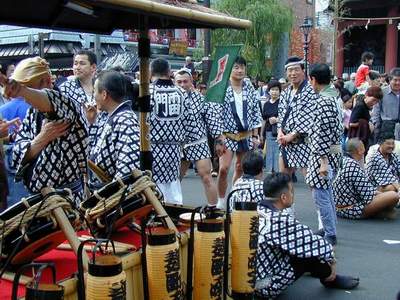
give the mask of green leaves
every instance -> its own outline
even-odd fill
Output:
[[[271,70],[266,64],[266,59],[273,59],[276,52],[276,42],[281,34],[291,30],[293,20],[293,16],[290,8],[282,4],[277,0],[219,0],[214,7],[219,10],[230,14],[234,16],[251,20],[253,25],[248,31],[241,31],[229,29],[220,29],[213,31],[212,38],[213,45],[226,45],[244,43],[242,54],[249,62],[249,75],[264,78],[271,75]],[[271,57],[265,55],[270,53]]]

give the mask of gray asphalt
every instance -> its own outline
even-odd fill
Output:
[[[396,220],[361,220],[357,221],[338,219],[337,229],[338,233],[338,244],[336,248],[337,264],[337,273],[358,276],[360,280],[360,286],[356,289],[351,291],[337,290],[329,290],[322,287],[318,280],[307,276],[303,276],[283,293],[278,299],[292,300],[328,299],[332,300],[353,299],[373,300],[378,299],[396,299],[396,295],[400,290],[400,244],[388,245],[382,240],[395,240],[400,241],[400,210]],[[311,198],[311,192],[300,177],[299,182],[295,184],[295,207],[296,215],[300,222],[309,226],[314,230],[318,229],[314,203]],[[191,206],[199,206],[206,202],[200,178],[190,169],[188,174],[184,179],[182,184],[184,204]]]

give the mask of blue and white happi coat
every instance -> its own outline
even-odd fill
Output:
[[[399,183],[400,175],[400,158],[394,153],[390,154],[388,160],[385,159],[381,153],[378,149],[371,157],[371,158],[366,165],[366,170],[368,177],[371,182],[376,188],[392,184]]]
[[[369,180],[364,170],[356,160],[348,156],[344,156],[342,165],[336,178],[333,183],[333,190],[336,206],[338,216],[353,219],[358,219],[362,217],[364,207],[372,201],[376,193],[376,189]]]
[[[247,81],[243,81],[242,91],[243,107],[243,120],[244,124],[241,122],[237,113],[235,102],[234,92],[231,86],[228,86],[222,108],[223,132],[231,133],[235,133],[248,131],[262,127],[262,120],[261,109],[258,97],[258,94],[251,83]],[[234,152],[240,151],[241,152],[251,150],[253,147],[251,140],[251,135],[244,140],[240,142],[235,141],[228,138],[226,140],[226,145],[228,149]]]
[[[31,193],[39,193],[43,187],[50,187],[59,188],[72,183],[83,180],[83,174],[87,174],[87,158],[89,154],[88,139],[88,123],[82,108],[76,100],[62,94],[59,91],[46,89],[45,91],[53,108],[54,112],[42,115],[43,117],[37,118],[40,113],[36,109],[30,108],[17,135],[15,145],[13,151],[13,165],[18,171],[23,166],[22,162],[33,140],[39,133],[44,121],[69,121],[71,125],[68,134],[54,140],[45,147],[39,154],[34,165],[32,177],[27,187]],[[76,195],[78,197],[77,201],[82,200],[83,194],[81,192]]]
[[[195,119],[192,121],[195,126],[191,129],[194,131],[189,133],[189,139],[194,141],[184,146],[184,160],[191,161],[195,161],[203,159],[210,158],[211,154],[208,143],[207,134],[208,132],[214,139],[222,134],[221,105],[213,102],[205,102],[203,96],[197,91],[192,91],[188,93],[190,101],[190,107],[192,111],[192,115]]]
[[[96,134],[94,146],[91,148],[90,159],[99,167],[111,178],[120,177],[131,174],[132,170],[140,168],[139,159],[139,127],[136,114],[132,111],[130,102],[127,101],[120,104],[111,114],[107,114],[107,119],[102,125]],[[100,186],[103,184],[95,177],[91,175],[91,185],[96,186]]]
[[[305,80],[300,86],[295,94],[293,94],[293,88],[291,85],[283,91],[280,97],[278,109],[278,120],[277,127],[281,129],[285,135],[294,132],[301,135],[305,138],[310,136],[312,130],[316,100],[317,97],[311,85]],[[283,156],[285,154],[287,159],[288,167],[299,168],[306,168],[309,160],[309,156],[311,152],[310,145],[305,141],[296,144],[291,143],[280,149]]]
[[[232,188],[231,192],[233,192],[231,199],[230,207],[233,209],[235,202],[249,202],[260,203],[264,199],[263,190],[263,181],[255,178],[254,176],[244,174],[234,184]]]
[[[259,232],[257,258],[256,293],[260,296],[268,298],[275,298],[285,290],[290,285],[295,281],[295,277],[294,270],[290,263],[290,257],[305,258],[317,258],[324,262],[331,262],[334,258],[332,247],[325,239],[320,236],[314,234],[310,228],[300,223],[290,214],[275,208],[271,202],[263,200],[258,206],[259,218]]]
[[[329,179],[321,177],[319,173],[320,165],[320,158],[324,156],[328,158],[329,165],[336,175],[340,165],[342,157],[341,148],[341,139],[343,132],[343,125],[341,117],[340,108],[336,97],[320,94],[316,102],[314,117],[310,139],[311,152],[309,158],[307,173],[305,180],[307,184],[314,188],[328,189],[331,184]],[[341,153],[333,153],[332,147],[336,147]]]
[[[169,183],[178,180],[180,175],[180,165],[182,148],[185,143],[192,142],[190,138],[190,132],[193,132],[195,127],[193,113],[190,107],[190,103],[187,93],[178,87],[170,80],[159,79],[152,84],[150,88],[151,104],[151,112],[149,116],[150,130],[150,138],[152,147],[153,161],[153,178],[156,183]]]
[[[61,84],[58,89],[63,94],[76,101],[82,105],[93,105],[97,104],[95,102],[94,95],[87,95],[80,82],[78,78],[73,78],[75,79],[68,80]]]

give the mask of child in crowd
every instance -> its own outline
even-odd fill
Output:
[[[361,62],[361,64],[357,70],[356,75],[356,79],[355,84],[358,89],[363,83],[367,81],[368,75],[373,62],[374,56],[371,52],[364,52],[361,57],[362,64]]]

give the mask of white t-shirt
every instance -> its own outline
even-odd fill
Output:
[[[233,92],[235,101],[235,105],[238,116],[243,126],[244,126],[243,106],[243,100],[242,93],[236,93],[234,90]]]

